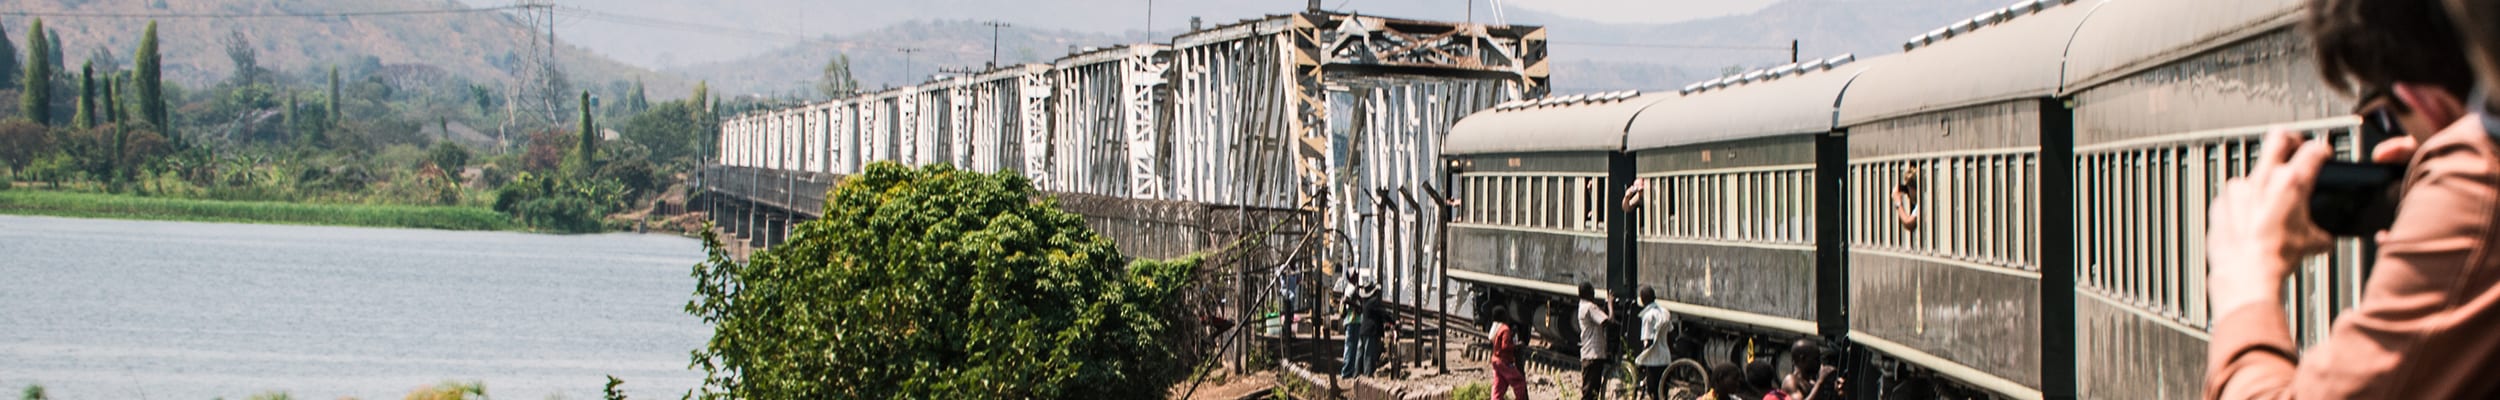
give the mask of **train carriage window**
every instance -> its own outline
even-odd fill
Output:
[[[2157,193],[2153,200],[2160,213],[2156,219],[2160,236],[2159,251],[2155,256],[2154,263],[2159,266],[2156,277],[2159,282],[2161,311],[2174,316],[2177,309],[2177,265],[2174,256],[2178,251],[2179,236],[2177,219],[2175,165],[2173,161],[2176,155],[2171,148],[2165,147],[2156,151],[2156,178],[2153,186]]]

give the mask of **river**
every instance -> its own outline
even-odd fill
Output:
[[[675,236],[625,234],[565,235],[0,216],[0,397],[15,398],[27,384],[42,384],[53,399],[238,399],[269,391],[284,391],[300,399],[398,399],[413,389],[451,380],[483,382],[489,395],[500,398],[598,399],[609,374],[625,380],[622,390],[636,398],[676,398],[699,383],[702,374],[687,369],[688,354],[709,337],[709,327],[682,311],[694,285],[688,271],[703,256],[699,241]]]

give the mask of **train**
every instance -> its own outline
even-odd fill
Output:
[[[2361,157],[2349,101],[2326,89],[2294,24],[2304,12],[2295,0],[2038,0],[1995,9],[1909,39],[1900,53],[1862,59],[1846,55],[1743,72],[1659,93],[1611,92],[1508,102],[1458,121],[1446,142],[1449,187],[1462,206],[1450,226],[1450,279],[1473,283],[1478,312],[1500,305],[1546,334],[1572,338],[1575,286],[1589,283],[1621,297],[1646,286],[1680,319],[1675,354],[1707,363],[1773,354],[1794,338],[1818,336],[1847,350],[1828,361],[1849,367],[1854,393],[1880,398],[2199,398],[2211,312],[2204,294],[2203,214],[2221,182],[2250,168],[2260,135],[2272,129],[2298,130],[2330,139],[2343,160]],[[2303,264],[2286,306],[2303,347],[2322,339],[2332,318],[2356,300],[2371,247],[2361,239],[2341,239],[2334,251]],[[1639,208],[1621,202],[1639,184]]]
[[[1121,207],[1129,201],[1299,213],[1322,222],[1308,271],[1374,280],[1393,290],[1389,300],[1421,308],[1456,300],[1452,313],[1524,321],[1555,350],[1571,351],[1576,285],[1596,285],[1631,319],[1628,294],[1647,286],[1678,318],[1673,353],[1696,365],[1777,355],[1789,339],[1823,337],[1858,398],[2190,398],[2200,396],[2212,311],[2205,297],[2204,211],[2223,181],[2250,169],[2260,135],[2275,128],[2304,131],[2333,142],[2341,159],[2358,159],[2363,150],[2349,102],[2324,86],[2295,24],[2305,11],[2295,0],[2026,0],[1910,37],[1896,54],[1839,55],[1741,72],[1670,90],[1551,94],[1542,27],[1431,22],[1322,12],[1270,16],[1183,34],[1166,43],[1082,49],[1048,64],[1015,65],[723,120],[718,167],[842,175],[875,160],[1025,174],[1041,191]],[[2323,341],[2330,321],[2357,301],[2373,244],[2340,238],[2333,251],[2301,264],[2285,305],[2301,346]],[[1089,220],[1133,224],[1111,235],[1119,246],[1165,256],[1205,249],[1207,224],[1089,215]]]

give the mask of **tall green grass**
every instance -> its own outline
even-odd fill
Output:
[[[206,200],[86,193],[20,190],[0,191],[0,214],[38,215],[93,218],[164,220],[417,228],[459,230],[506,230],[515,228],[509,217],[485,208],[465,207],[320,204]]]

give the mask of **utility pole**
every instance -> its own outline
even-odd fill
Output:
[[[919,82],[918,78],[915,78],[916,74],[912,69],[912,54],[917,52],[924,51],[923,49],[908,47],[902,48],[896,50],[905,54],[906,62],[906,85],[917,83]]]
[[[999,33],[1001,28],[1011,26],[1011,25],[996,20],[992,20],[985,23],[993,28],[993,58],[990,64],[990,68],[996,68],[999,64],[999,46],[1000,48]]]
[[[1799,40],[1795,39],[1792,39],[1791,48],[1791,64],[1799,62]]]

